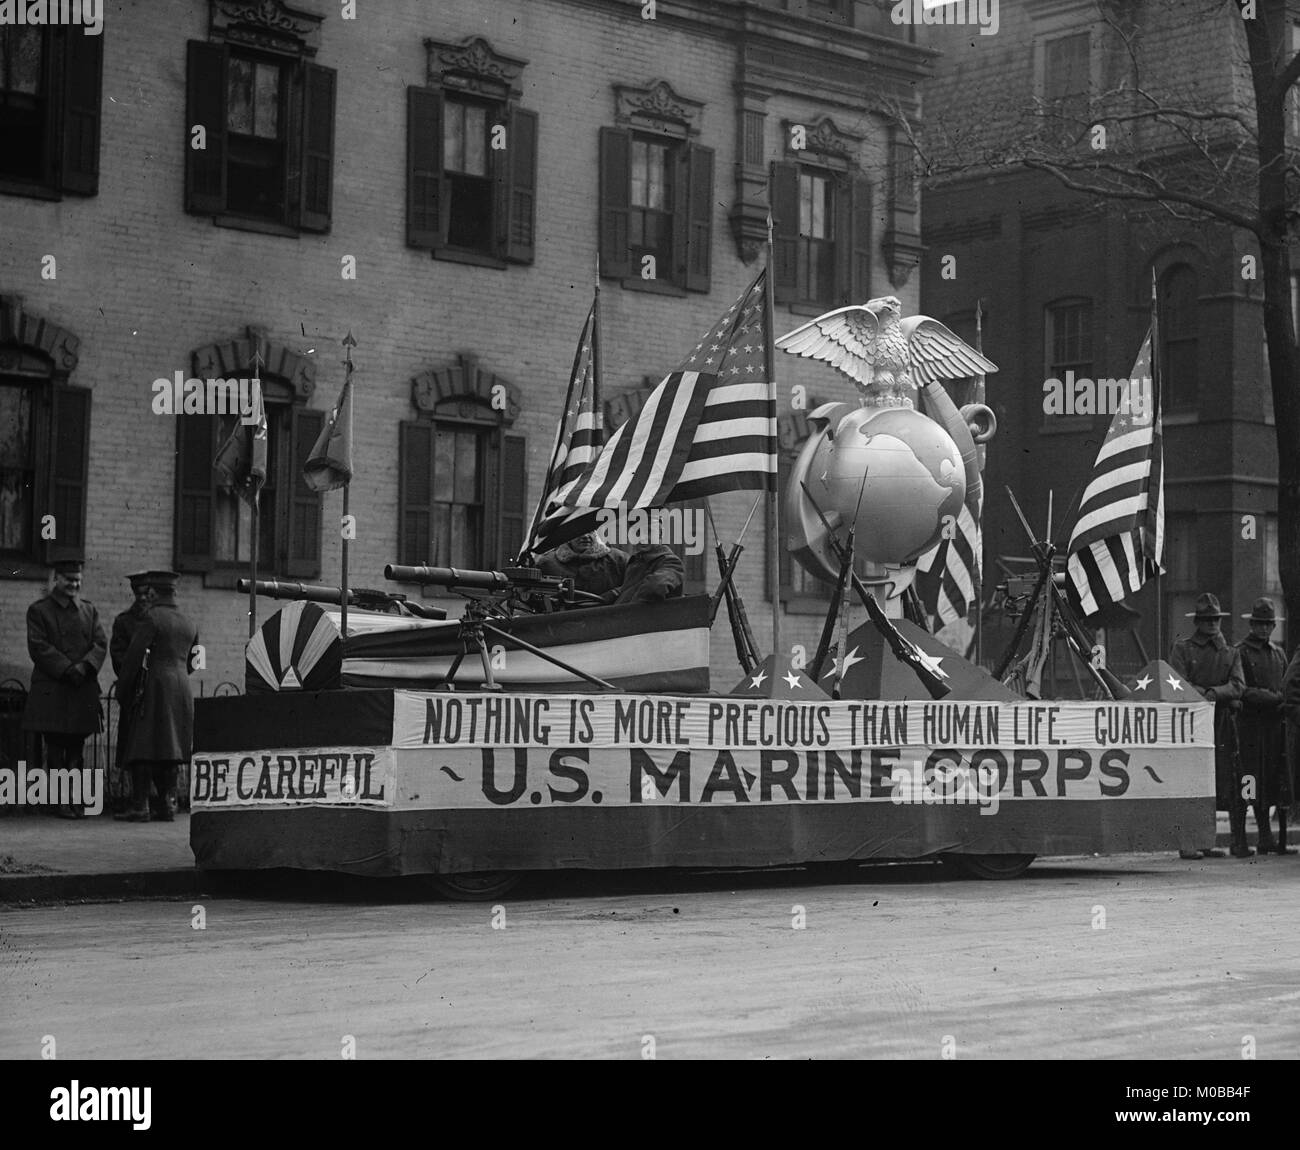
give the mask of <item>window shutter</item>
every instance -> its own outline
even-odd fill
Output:
[[[538,113],[513,107],[508,114],[507,145],[498,170],[503,241],[500,246],[501,254],[510,262],[528,264],[533,263],[534,253],[538,120]]]
[[[872,185],[866,177],[855,177],[852,182],[853,211],[851,296],[848,303],[862,303],[871,298],[871,274],[872,260],[873,204]]]
[[[294,406],[291,421],[291,474],[288,478],[289,502],[287,553],[284,562],[285,574],[293,576],[314,577],[319,575],[321,568],[321,530],[322,496],[307,485],[303,473],[304,466],[324,426],[326,413]]]
[[[94,196],[98,192],[103,35],[86,36],[78,26],[63,29],[65,45],[63,87],[63,126],[61,180],[62,191]]]
[[[334,136],[336,73],[334,69],[312,64],[306,64],[302,120],[301,175],[301,197],[299,205],[299,227],[304,231],[325,232],[330,230],[332,200],[332,175]]]
[[[213,516],[216,493],[216,477],[212,466],[216,451],[216,417],[208,415],[177,415],[177,442],[174,559],[178,572],[206,572],[213,570]]]
[[[788,302],[797,297],[798,288],[797,273],[797,256],[799,229],[799,197],[798,166],[792,163],[774,162],[771,169],[770,186],[770,200],[773,216],[773,237],[775,266],[774,281],[774,302]]]
[[[432,560],[434,428],[432,421],[407,421],[399,424],[398,562],[403,565],[426,565]]]
[[[226,206],[226,122],[227,54],[224,46],[189,40],[187,62],[187,102],[184,145],[186,160],[185,207],[188,212],[200,214],[222,213]],[[193,147],[193,129],[200,124],[205,130],[205,149],[199,150]]]
[[[713,175],[714,149],[690,144],[686,151],[689,176],[689,188],[684,210],[677,213],[685,231],[687,242],[685,278],[684,285],[690,291],[708,292],[710,288],[711,258],[711,235],[713,200]]]
[[[48,542],[61,547],[84,548],[85,534],[91,393],[89,389],[55,384],[52,395],[52,447],[50,461],[50,512],[55,518],[56,539]]]
[[[600,133],[600,215],[599,232],[600,270],[602,275],[615,278],[629,278],[632,274],[630,254],[631,166],[630,150],[631,134],[625,129],[601,128]]]
[[[418,249],[435,250],[446,244],[449,222],[449,201],[442,170],[442,96],[440,92],[422,87],[407,87],[407,245]]]
[[[856,217],[853,194],[855,190],[850,177],[840,176],[834,180],[834,230],[835,302],[838,307],[852,303],[853,271],[855,261],[854,240],[854,225]]]
[[[504,564],[516,558],[524,544],[524,533],[528,526],[525,521],[529,510],[527,502],[527,468],[526,437],[507,433],[503,435],[503,442],[499,475],[499,538],[497,550],[497,562]]]

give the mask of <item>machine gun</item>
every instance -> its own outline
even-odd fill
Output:
[[[349,588],[347,601],[349,606],[368,611],[438,620],[447,618],[444,609],[409,602],[406,596],[377,589]],[[257,580],[255,585],[256,595],[278,599],[332,604],[338,606],[342,604],[342,592],[338,586],[306,584],[291,582]],[[249,593],[250,580],[242,578],[237,581],[237,589],[242,593]]]
[[[384,570],[385,579],[443,587],[465,596],[467,600],[465,611],[460,621],[461,650],[453,661],[443,681],[444,686],[453,688],[456,673],[465,655],[476,649],[481,659],[486,690],[501,690],[494,677],[484,634],[488,634],[504,644],[525,650],[605,690],[617,690],[613,685],[568,663],[489,622],[490,617],[509,622],[517,608],[531,609],[530,597],[541,597],[543,603],[560,603],[571,606],[581,602],[603,603],[601,597],[575,589],[571,578],[549,576],[532,567],[510,567],[499,570],[479,570],[388,564]]]

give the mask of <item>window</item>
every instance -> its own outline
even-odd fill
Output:
[[[58,199],[65,193],[96,195],[98,188],[102,62],[102,35],[86,36],[80,26],[50,28],[19,24],[0,24],[0,192]]]
[[[465,356],[460,365],[416,377],[413,398],[422,418],[399,424],[398,563],[488,569],[510,563],[523,544],[527,518],[533,512],[526,499],[527,458],[525,437],[508,431],[519,409],[514,399],[503,409],[492,401],[495,386],[502,384],[510,395],[514,390],[499,377],[480,370]]]
[[[1158,298],[1161,345],[1159,369],[1166,411],[1195,409],[1198,396],[1198,275],[1188,265],[1175,265],[1160,277]]]
[[[518,80],[525,62],[499,55],[481,38],[464,47],[428,42],[430,80],[425,87],[408,87],[407,118],[407,245],[431,252],[434,257],[503,268],[508,263],[530,264],[534,260],[538,129],[538,114],[518,106]]]
[[[600,274],[625,281],[624,286],[653,287],[702,292],[710,291],[714,150],[677,138],[621,128],[600,129]]]
[[[870,292],[871,188],[867,179],[806,164],[778,162],[773,165],[772,180],[775,269],[775,302],[824,310],[837,305],[866,301]]]
[[[1043,98],[1050,105],[1062,111],[1080,97],[1087,98],[1090,88],[1091,32],[1082,31],[1048,40],[1044,43]]]
[[[328,232],[331,218],[336,72],[306,59],[314,49],[307,39],[256,34],[253,29],[214,20],[214,42],[188,42],[185,211],[211,217],[223,225],[290,235],[296,232]],[[249,6],[228,17],[219,5],[213,9],[225,19],[257,21],[280,5],[270,0],[259,9]],[[203,148],[193,146],[201,127]]]
[[[1045,307],[1045,379],[1056,379],[1062,381],[1065,396],[1071,403],[1073,394],[1072,379],[1093,378],[1093,350],[1092,329],[1093,307],[1091,300],[1074,299],[1055,302]],[[1090,422],[1092,417],[1085,415],[1077,417],[1044,414],[1044,425],[1058,427],[1077,419]]]
[[[268,428],[267,478],[259,497],[258,577],[318,577],[321,570],[321,496],[306,485],[301,472],[324,425],[326,413],[297,404],[287,381],[263,373],[262,384]],[[246,572],[251,553],[251,510],[218,476],[212,466],[218,449],[235,426],[236,417],[191,414],[178,416],[177,490],[175,508],[175,560],[178,571],[205,573],[207,586],[230,586]]]

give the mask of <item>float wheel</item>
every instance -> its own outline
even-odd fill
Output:
[[[428,887],[447,898],[458,901],[485,901],[503,896],[516,887],[523,877],[520,873],[508,871],[484,871],[446,874],[428,874],[421,877]]]
[[[1032,854],[949,854],[943,856],[943,861],[954,866],[967,877],[983,880],[1002,880],[1018,878],[1027,870],[1036,856]]]

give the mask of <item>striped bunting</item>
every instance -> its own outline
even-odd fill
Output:
[[[958,514],[954,538],[942,540],[917,560],[918,569],[931,574],[931,593],[924,598],[925,607],[937,623],[935,629],[951,646],[969,656],[974,645],[975,627],[969,620],[970,609],[978,606],[982,559],[982,528],[967,502]]]
[[[1153,338],[1149,330],[1130,377],[1144,391],[1145,403],[1124,403],[1114,417],[1096,460],[1093,478],[1085,489],[1068,548],[1067,590],[1084,617],[1139,590],[1148,577],[1161,575],[1164,529],[1163,464],[1160,388],[1154,385],[1151,359]]]
[[[599,525],[598,513],[590,510],[575,511],[562,506],[577,481],[597,457],[604,442],[604,417],[600,406],[595,369],[598,334],[597,305],[594,301],[583,327],[572,367],[563,415],[559,424],[541,501],[523,554],[541,554],[581,534],[596,530]]]
[[[567,494],[563,503],[574,508],[650,508],[738,489],[776,489],[776,420],[765,368],[765,270],[683,362],[658,385],[637,415],[620,427]]]
[[[317,604],[307,601],[294,601],[266,620],[248,643],[246,650],[246,692],[335,689],[339,685],[342,651],[338,627]]]

